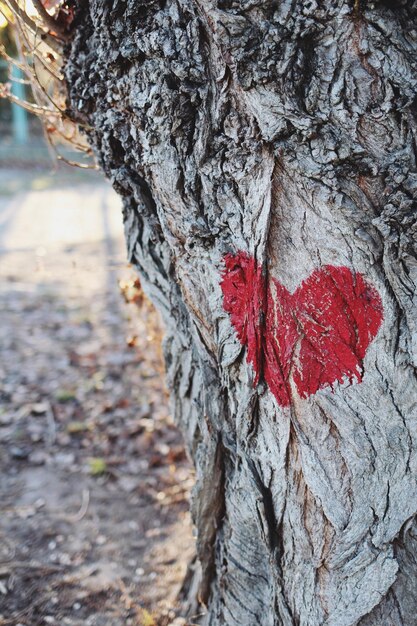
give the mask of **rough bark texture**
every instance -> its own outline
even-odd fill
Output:
[[[196,466],[197,479],[192,506],[202,567],[201,595],[209,608],[204,622],[211,626],[320,626],[397,626],[417,623],[417,384],[416,212],[413,204],[416,194],[417,3],[411,1],[277,0],[90,0],[80,9],[66,63],[70,110],[86,128],[104,171],[123,198],[129,259],[139,268],[149,294],[163,314],[166,326],[165,353],[175,415]],[[280,355],[272,357],[265,338],[283,332],[271,318],[271,306],[279,310],[283,300],[268,305],[267,289],[292,293],[316,270],[327,267],[347,268],[356,286],[361,273],[369,293],[381,298],[384,317],[356,370],[307,394],[295,381],[305,337],[298,329],[285,368]],[[221,281],[227,274],[225,263],[240,253],[254,262],[258,301],[243,302],[245,328],[240,332],[225,304]],[[282,371],[290,405],[284,406],[266,373],[274,357]],[[245,299],[255,283],[238,266],[239,289]],[[359,341],[355,313],[345,303],[343,313]],[[316,353],[322,378],[334,364],[332,353],[322,362]]]

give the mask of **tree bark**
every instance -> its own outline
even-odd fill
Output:
[[[183,433],[197,472],[192,504],[201,570],[201,599],[208,605],[205,623],[211,626],[354,626],[397,626],[417,623],[417,408],[416,187],[417,3],[412,1],[279,0],[91,0],[78,10],[73,39],[65,52],[70,114],[84,127],[104,171],[123,198],[129,260],[138,267],[148,293],[163,315],[166,327],[165,357],[175,419]]]

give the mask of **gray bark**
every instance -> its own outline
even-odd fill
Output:
[[[417,619],[417,406],[416,189],[417,3],[412,1],[278,0],[91,0],[79,10],[72,42],[67,49],[66,74],[71,115],[84,127],[104,171],[123,198],[129,259],[137,266],[151,298],[162,313],[166,325],[165,356],[175,418],[181,429],[197,471],[192,504],[201,567],[201,597],[208,607],[205,623],[211,626],[337,626],[414,625]],[[226,254],[241,250],[255,256],[268,278],[278,279],[291,292],[316,269],[326,265],[345,266],[363,274],[383,298],[384,320],[365,357],[362,383],[326,386],[305,399],[294,393],[290,407],[281,407],[263,379],[254,387],[254,372],[224,306],[220,283]]]

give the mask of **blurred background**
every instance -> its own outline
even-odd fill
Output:
[[[145,297],[133,268],[126,261],[120,201],[98,170],[72,167],[66,161],[92,165],[91,157],[76,153],[72,144],[61,145],[59,139],[51,150],[40,120],[15,102],[24,102],[29,110],[35,102],[20,63],[19,47],[6,18],[0,12],[0,44],[3,48],[0,70],[3,97],[0,106],[0,625],[94,625],[101,626],[185,624],[177,598],[192,550],[191,528],[188,511],[188,496],[192,478],[180,437],[170,420],[160,344],[162,331],[158,315]],[[59,135],[55,127],[47,131]]]

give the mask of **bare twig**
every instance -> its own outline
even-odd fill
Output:
[[[37,105],[21,99],[16,96],[9,91],[4,85],[0,85],[0,97],[6,98],[22,107],[35,115],[44,117],[49,116],[60,118],[62,117],[62,111],[55,111],[44,106]]]
[[[45,8],[40,0],[32,0],[32,4],[33,4],[43,22],[53,33],[57,33],[62,41],[66,41],[68,38],[68,34],[64,30],[57,22],[48,12]]]
[[[83,489],[82,494],[82,503],[78,513],[71,518],[73,522],[78,522],[82,520],[86,514],[88,509],[90,498],[90,493],[88,489]]]
[[[9,552],[6,558],[2,559],[0,559],[0,564],[3,563],[7,563],[13,560],[16,554],[16,548],[14,543],[8,539],[3,537],[2,541],[4,541],[7,546],[9,550],[7,551]]]
[[[20,20],[24,23],[27,29],[34,34],[38,31],[38,26],[27,14],[19,5],[16,0],[5,0],[6,3],[11,12]],[[47,44],[51,48],[59,54],[62,50],[62,44],[59,43],[56,38],[52,37],[48,32],[44,32],[42,36],[43,42]]]
[[[55,417],[54,413],[53,408],[50,402],[47,403],[48,409],[46,415],[47,415],[47,419],[49,428],[49,434],[48,438],[49,440],[48,442],[51,447],[55,442],[56,438],[56,426]]]
[[[16,42],[20,57],[18,61],[8,56],[4,49],[0,48],[0,53],[10,65],[19,68],[30,82],[35,103],[17,97],[7,85],[0,85],[0,98],[4,97],[39,117],[43,123],[45,135],[52,157],[69,165],[85,169],[99,169],[96,163],[82,163],[71,160],[59,153],[56,145],[58,139],[62,139],[73,148],[91,157],[93,151],[75,136],[75,132],[71,137],[66,131],[66,120],[76,128],[74,121],[70,119],[67,113],[64,101],[64,93],[65,87],[59,66],[62,52],[62,44],[69,36],[65,29],[45,8],[41,0],[32,0],[39,19],[33,19],[27,14],[19,0],[4,0],[15,18],[15,24],[17,33]],[[49,76],[41,78],[36,68],[39,61]],[[53,59],[50,68],[46,62],[46,58]],[[53,417],[48,412],[49,421],[53,426]],[[50,438],[52,444],[55,439],[55,433]],[[10,74],[10,81],[15,81],[14,77]],[[78,123],[79,128],[88,126]]]
[[[90,493],[88,489],[83,489],[82,494],[82,502],[79,511],[74,515],[69,515],[65,516],[66,520],[73,523],[79,522],[83,519],[87,512],[90,500]]]
[[[48,72],[54,80],[58,83],[62,83],[64,79],[63,75],[60,73],[58,73],[58,69],[51,67],[52,63],[47,65],[42,55],[36,50],[32,52],[33,60],[33,64],[29,67],[35,67],[35,61],[39,61],[46,72]],[[54,60],[53,65],[57,65]]]
[[[63,570],[63,566],[45,564],[33,561],[25,562],[27,561],[12,561],[5,567],[0,568],[0,575],[7,575],[11,570],[16,569],[37,569],[46,571],[57,572]]]
[[[96,163],[91,164],[85,163],[81,163],[68,159],[60,154],[58,152],[57,147],[54,143],[51,138],[50,134],[45,128],[45,135],[47,142],[49,146],[52,150],[55,157],[58,161],[61,161],[72,167],[77,167],[81,169],[85,169],[98,170],[99,168]],[[83,152],[88,155],[92,155],[91,149],[83,148]],[[68,143],[75,145],[75,143],[68,139]]]

